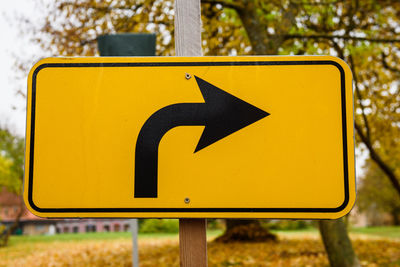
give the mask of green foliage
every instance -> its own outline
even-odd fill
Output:
[[[377,227],[363,227],[353,228],[349,231],[353,234],[357,234],[368,235],[373,237],[390,238],[400,240],[400,226],[381,226]]]
[[[219,219],[207,219],[207,229],[210,230],[220,230],[225,228],[225,222],[224,224],[223,220]]]
[[[8,185],[9,181],[9,177],[13,176],[12,175],[11,169],[12,165],[12,161],[9,159],[1,155],[0,156],[0,185]]]
[[[179,221],[176,219],[144,219],[139,228],[139,232],[142,233],[178,233],[179,231]]]
[[[9,131],[5,129],[0,129],[0,192],[5,188],[10,192],[14,193],[18,195],[22,194],[22,185],[24,169],[23,165],[24,163],[24,139],[13,134]],[[14,224],[7,229],[2,225],[0,225],[0,246],[4,246],[7,245],[9,237],[11,233],[18,224]],[[15,221],[19,221],[19,217],[21,214],[20,212]]]
[[[400,198],[388,180],[384,178],[384,173],[370,160],[366,162],[366,171],[364,176],[360,183],[358,189],[358,193],[357,206],[360,211],[375,214],[375,216],[381,216],[383,212],[390,214],[396,224],[400,224]]]
[[[18,196],[21,192],[24,169],[24,139],[11,133],[11,132],[5,129],[0,129],[0,188],[6,187],[8,191],[18,194]]]
[[[311,228],[311,223],[307,221],[301,220],[277,220],[279,221],[275,221],[267,223],[267,227],[271,230],[301,230]]]

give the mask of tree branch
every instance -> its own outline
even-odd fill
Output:
[[[222,0],[201,0],[201,3],[207,3],[215,5],[219,4],[224,7],[226,8],[230,8],[236,10],[237,12],[241,11],[244,7],[240,3],[232,1],[233,2],[230,2]]]
[[[332,39],[333,40],[330,40],[333,45],[334,48],[338,54],[338,55],[341,59],[345,60],[344,55],[343,49],[342,49],[336,41]]]
[[[356,95],[359,102],[360,108],[361,106],[361,111],[364,123],[366,130],[366,137],[370,143],[372,143],[371,141],[370,128],[369,123],[367,117],[365,113],[365,108],[363,103],[362,102],[363,99],[362,98],[360,90],[358,84],[358,78],[353,59],[352,55],[349,55],[350,66],[353,74],[355,86]]]
[[[381,38],[359,37],[347,35],[336,35],[316,34],[310,34],[306,35],[298,34],[288,34],[284,35],[284,38],[289,39],[330,39],[328,40],[335,39],[353,40],[358,41],[365,41],[381,43],[400,43],[400,39],[382,38]]]
[[[311,6],[321,6],[334,5],[343,2],[343,0],[337,0],[335,1],[319,2],[315,2],[299,1],[292,1],[290,2],[298,5]]]
[[[383,52],[381,53],[382,57],[382,64],[384,68],[396,73],[400,74],[400,69],[395,68],[391,66],[390,67],[387,61],[386,62],[387,54],[386,56]]]
[[[110,5],[99,4],[95,4],[89,5],[91,4],[85,4],[70,2],[64,2],[60,4],[59,3],[58,9],[61,10],[69,6],[73,7],[75,9],[93,9],[98,11],[107,12],[115,10],[133,11],[136,12],[139,8],[143,6],[143,4],[136,4],[131,6],[119,5],[110,6]]]
[[[355,120],[354,124],[357,132],[362,141],[366,146],[370,154],[371,158],[381,169],[387,176],[391,182],[400,197],[400,185],[399,180],[395,173],[394,172],[382,159],[377,153],[370,142],[365,135],[362,130],[362,128]]]
[[[96,42],[97,42],[97,37],[93,39],[81,40],[80,42],[80,46],[83,46],[88,44],[92,44]]]
[[[361,109],[365,127],[366,129],[366,136],[367,140],[371,143],[370,129],[368,120],[365,113],[365,108],[362,102],[362,98],[360,90],[358,84],[358,78],[353,59],[352,55],[349,55],[350,67],[353,74],[354,80],[354,84],[357,98],[359,102]],[[333,40],[331,40],[332,43],[334,48],[338,54],[340,58],[344,59],[344,54],[343,50],[339,45],[338,43]]]

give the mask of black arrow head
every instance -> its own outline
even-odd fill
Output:
[[[205,101],[207,113],[206,119],[205,128],[194,152],[196,152],[241,129],[269,115],[270,114],[224,91],[196,76],[195,77],[198,85]]]

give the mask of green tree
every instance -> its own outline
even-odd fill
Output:
[[[356,114],[355,118],[358,146],[367,149],[371,158],[384,173],[395,190],[400,194],[399,170],[393,163],[392,159],[382,152],[383,148],[390,150],[399,146],[400,108],[400,97],[398,80],[400,71],[396,64],[400,56],[399,20],[400,2],[392,0],[336,0],[272,0],[268,1],[256,0],[202,0],[203,35],[203,50],[206,55],[268,54],[331,54],[339,56],[348,62],[354,76]],[[157,32],[158,40],[157,55],[173,55],[173,1],[147,0],[108,1],[92,0],[79,0],[75,1],[59,0],[49,6],[51,12],[40,32],[48,37],[37,40],[47,49],[59,55],[85,55],[89,56],[97,54],[96,37],[101,34],[117,32]],[[330,255],[341,246],[329,245],[329,241],[341,243],[340,239],[329,238],[329,234],[336,231],[326,231],[333,227],[340,232],[344,230],[342,220],[334,222],[320,221],[320,227],[326,247]],[[357,266],[357,261],[354,254],[345,253],[343,257],[348,260],[340,262],[334,257],[330,257],[331,266]]]
[[[10,192],[15,194],[21,196],[22,192],[22,185],[24,170],[24,156],[25,144],[24,139],[13,134],[8,130],[0,128],[0,192],[5,189]],[[20,218],[23,212],[23,201],[21,201],[21,205],[15,219],[14,223],[5,230],[0,232],[0,246],[6,246],[10,236],[18,227]]]
[[[368,160],[365,167],[366,171],[358,187],[358,192],[357,207],[361,212],[365,212],[373,217],[377,216],[381,217],[382,213],[386,213],[391,215],[394,225],[400,225],[400,199],[396,191],[387,179],[383,179],[384,174],[380,168],[375,163],[370,160]]]

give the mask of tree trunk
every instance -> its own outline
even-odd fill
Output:
[[[357,267],[361,266],[355,253],[348,235],[346,227],[342,219],[335,220],[319,220],[319,227],[322,238],[329,260],[331,267]]]
[[[269,35],[267,31],[267,26],[261,23],[262,19],[257,9],[257,2],[250,0],[245,0],[243,3],[243,7],[237,10],[239,16],[250,40],[254,54],[263,55],[273,55],[278,53],[278,49],[284,40],[283,35],[279,34]],[[226,230],[224,234],[216,239],[217,242],[236,242],[240,241],[247,242],[262,242],[271,240],[275,241],[277,240],[277,236],[269,232],[267,229],[263,228],[258,220],[226,220]],[[291,7],[284,13],[281,26],[278,32],[283,32],[288,31],[293,23],[295,23],[293,13],[294,10],[290,4]]]
[[[226,222],[226,229],[223,235],[219,237],[214,241],[219,242],[225,243],[234,242],[256,242],[275,241],[277,240],[277,236],[271,233],[266,229],[262,227],[259,220],[237,220],[227,219]]]
[[[268,33],[268,25],[263,23],[265,14],[261,14],[259,11],[259,7],[257,1],[249,0],[244,0],[242,9],[236,9],[246,31],[252,47],[254,54],[261,55],[276,55],[282,44],[285,40],[284,36],[289,32],[292,27],[296,22],[295,18],[298,11],[298,6],[290,2],[287,8],[282,11],[282,16],[281,23],[274,29],[276,33],[272,34]]]
[[[10,237],[13,233],[19,226],[21,217],[22,217],[24,211],[23,204],[24,206],[22,199],[21,200],[19,210],[14,222],[12,224],[9,228],[2,233],[0,233],[0,247],[4,247],[7,246],[8,242]]]
[[[400,215],[399,217],[400,210],[396,208],[392,210],[391,213],[393,221],[393,225],[398,226],[400,225]]]

